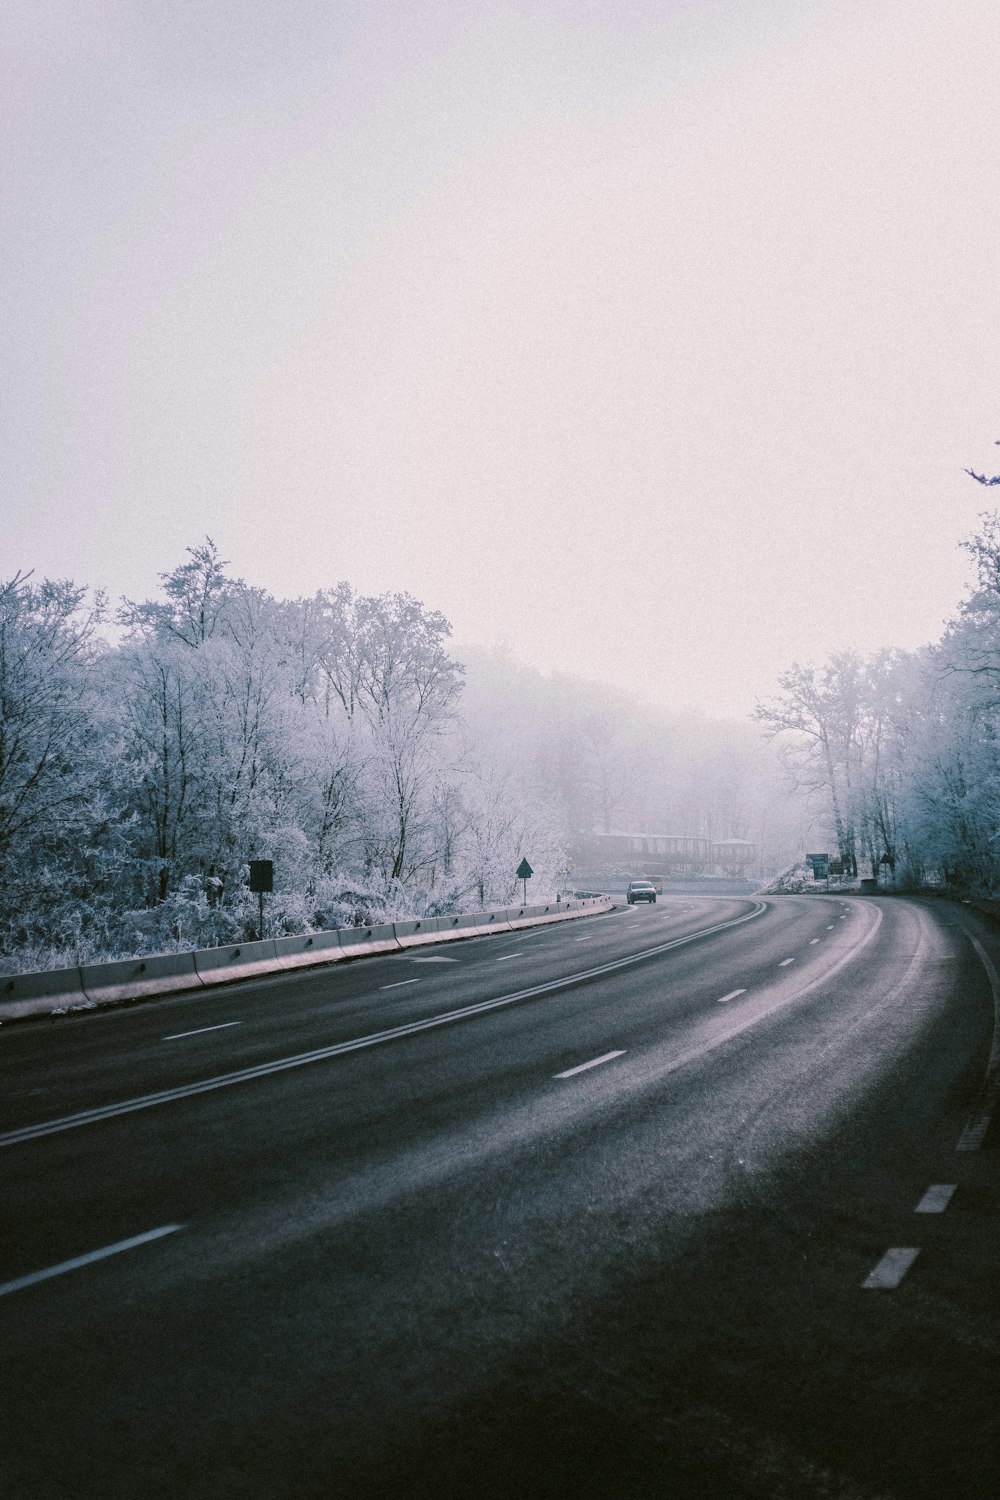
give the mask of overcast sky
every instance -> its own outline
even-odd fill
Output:
[[[453,620],[456,643],[506,644],[529,663],[613,680],[645,695],[718,713],[744,713],[791,660],[933,640],[961,596],[969,569],[957,546],[991,498],[961,470],[1000,467],[997,332],[1000,303],[1000,13],[995,0],[537,0],[537,4],[453,0],[8,0],[4,8],[2,244],[6,347],[0,375],[0,576],[27,567],[141,597],[207,533],[246,579],[291,597],[346,578],[362,591],[408,590]]]

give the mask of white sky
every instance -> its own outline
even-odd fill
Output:
[[[1000,210],[1000,11],[995,0],[538,0],[538,4],[439,0],[7,0],[2,40],[4,190],[0,224],[7,352],[0,368],[0,576],[24,566],[141,597],[208,532],[245,578],[292,597],[345,578],[365,592],[406,589],[451,618],[457,642],[505,643],[531,664],[611,679],[647,696],[717,712],[743,713],[791,660],[933,640],[961,595],[969,568],[957,545],[993,496],[961,473],[965,464],[996,471]]]

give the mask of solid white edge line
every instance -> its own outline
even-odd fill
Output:
[[[166,1040],[179,1039],[212,1031],[240,1025],[241,1021],[234,1021],[226,1023],[219,1023],[211,1026],[199,1028],[181,1033],[171,1034],[162,1038]]]
[[[229,1087],[376,1046],[534,998],[568,989],[585,981],[623,970],[672,950],[754,920],[768,909],[766,902],[758,901],[750,912],[648,948],[520,990],[353,1039],[219,1075],[192,1084],[182,1085],[0,1133],[0,1148],[18,1144]],[[881,919],[881,911],[876,908],[876,925],[861,943],[829,971],[832,977],[874,936]]]
[[[404,981],[394,982],[387,985],[380,986],[380,990],[384,990],[411,985],[422,981],[418,978],[412,978]]]
[[[957,1189],[957,1184],[935,1184],[930,1186],[914,1209],[914,1213],[941,1213],[946,1210],[952,1197]]]
[[[623,1055],[625,1048],[604,1054],[597,1058],[554,1075],[558,1079],[566,1079],[593,1068]]]
[[[985,1079],[978,1097],[973,1115],[968,1122],[955,1148],[959,1151],[974,1151],[980,1149],[990,1126],[995,1108],[1000,1100],[1000,977],[986,950],[976,937],[966,932],[986,972],[992,995],[994,1011],[993,1037]]]
[[[739,988],[718,999],[716,1003],[723,1004],[747,992],[745,988]]]
[[[888,1250],[862,1283],[862,1289],[893,1289],[899,1285],[919,1254],[919,1249],[910,1247],[896,1247]]]
[[[0,1284],[0,1297],[9,1294],[151,1242],[183,1229],[183,1225],[172,1223],[60,1263],[54,1266]]]

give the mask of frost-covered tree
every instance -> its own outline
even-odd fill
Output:
[[[857,813],[862,754],[865,677],[865,662],[854,652],[842,652],[820,668],[795,664],[779,678],[780,696],[757,707],[755,717],[770,737],[783,736],[784,761],[797,786],[826,800],[832,820],[840,859],[848,872],[857,875]]]
[[[0,869],[28,842],[65,836],[78,815],[92,771],[87,751],[94,706],[91,670],[97,648],[94,635],[103,601],[88,603],[86,591],[69,582],[45,580],[33,585],[30,574],[17,573],[0,587]]]
[[[165,600],[137,602],[124,599],[119,610],[119,621],[131,630],[177,640],[192,648],[201,646],[214,635],[236,585],[225,574],[226,560],[220,558],[217,547],[210,537],[197,547],[187,549],[188,561],[159,576]]]

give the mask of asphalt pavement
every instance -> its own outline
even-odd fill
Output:
[[[953,903],[831,896],[711,899],[689,895],[574,922],[243,983],[212,993],[0,1029],[0,1175],[5,1233],[0,1266],[0,1490],[10,1500],[102,1496],[994,1496],[1000,1489],[995,1373],[1000,1334],[994,1020],[1000,940],[986,921]]]

